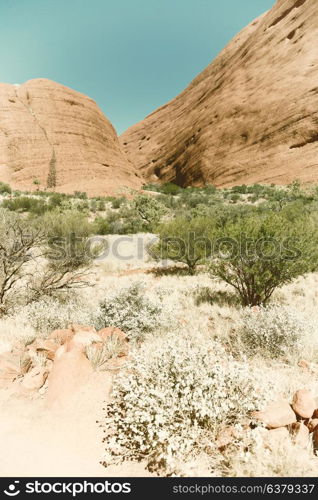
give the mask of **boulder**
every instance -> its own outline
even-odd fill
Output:
[[[292,407],[295,412],[300,418],[307,419],[312,417],[316,407],[315,399],[310,391],[306,389],[301,389],[295,393],[293,398]]]
[[[48,382],[47,401],[48,408],[62,408],[67,406],[77,394],[80,389],[87,381],[93,370],[92,366],[82,351],[84,346],[70,342],[60,347],[55,356],[53,367],[49,376]]]
[[[85,332],[96,333],[96,329],[95,328],[91,326],[87,326],[73,323],[69,325],[69,329],[71,329],[73,333],[74,334],[82,332]]]
[[[318,428],[317,428],[313,431],[312,435],[313,445],[314,451],[318,451]]]
[[[318,429],[318,418],[313,418],[315,419],[310,419],[307,424],[306,424],[308,428],[310,433],[314,431],[317,427]]]
[[[23,388],[29,391],[35,391],[40,389],[44,384],[46,380],[48,373],[46,368],[38,366],[33,368],[28,372],[26,374],[23,378],[21,384]]]
[[[0,355],[0,388],[5,388],[9,386],[13,382],[22,374],[24,373],[24,369],[27,370],[30,365],[29,361],[27,366],[21,365],[21,355],[16,352],[11,352],[13,353],[8,353]]]
[[[290,427],[290,432],[292,436],[295,443],[305,449],[308,445],[309,439],[309,431],[308,427],[301,422],[295,422],[297,423],[293,423]]]
[[[85,347],[92,344],[93,343],[101,342],[101,337],[95,332],[84,331],[80,331],[76,333],[75,333],[73,337],[70,342],[73,344],[81,345]]]
[[[263,436],[264,444],[265,448],[270,449],[268,450],[274,451],[284,446],[286,442],[286,441],[290,440],[290,435],[287,428],[285,427],[281,427],[273,429],[267,431]]]
[[[313,419],[318,419],[318,408],[316,408],[313,413]]]
[[[278,400],[270,404],[262,411],[257,411],[252,413],[252,417],[266,425],[269,429],[273,429],[286,426],[296,422],[296,416],[289,403],[285,400]]]
[[[129,342],[128,341],[127,335],[118,328],[116,327],[107,327],[98,331],[98,333],[103,340],[105,340],[110,337],[114,337],[119,339],[120,340]]]
[[[29,351],[30,355],[38,353],[44,353],[47,358],[51,360],[55,359],[54,358],[55,353],[59,346],[59,344],[49,339],[45,340],[41,339],[36,339],[32,344],[28,346],[27,350]]]
[[[72,338],[74,333],[72,330],[72,329],[67,328],[69,329],[57,329],[51,332],[50,336],[49,334],[49,339],[58,342],[59,344],[63,344]]]
[[[109,340],[117,341],[121,348],[118,353],[119,358],[120,357],[127,356],[129,351],[128,343],[128,339],[127,335],[118,328],[114,327],[109,327],[101,329],[98,333],[99,335],[102,339],[103,343],[108,341]]]
[[[298,366],[302,368],[307,371],[310,371],[311,365],[312,364],[308,361],[303,359],[298,362]]]

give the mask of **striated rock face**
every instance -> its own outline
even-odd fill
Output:
[[[7,182],[16,189],[31,190],[37,189],[34,180],[40,181],[40,188],[70,193],[75,190],[85,191],[90,195],[115,193],[125,187],[138,189],[142,183],[140,175],[121,151],[115,130],[92,99],[57,83],[44,79],[35,79],[20,85],[0,84],[0,180]]]
[[[209,183],[219,186],[258,182],[284,184],[298,179],[304,182],[318,181],[318,53],[316,48],[318,37],[318,0],[278,0],[272,9],[253,22],[233,39],[214,61],[177,97],[125,132],[120,139],[125,153],[149,182],[158,180],[175,182],[183,186]]]

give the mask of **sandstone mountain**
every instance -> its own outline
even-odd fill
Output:
[[[16,189],[33,190],[38,186],[34,182],[40,182],[40,189],[45,189],[71,193],[75,191],[86,191],[89,195],[112,194],[125,187],[138,189],[142,183],[140,175],[134,168],[127,157],[122,153],[115,130],[92,99],[57,83],[44,79],[35,79],[20,85],[0,84],[0,181],[5,181]]]
[[[255,182],[285,184],[297,179],[306,182],[318,182],[318,0],[278,0],[272,9],[256,20],[235,37],[213,62],[177,97],[125,132],[120,139],[127,157],[139,170],[147,181],[172,181],[183,186],[208,183],[221,186]]]

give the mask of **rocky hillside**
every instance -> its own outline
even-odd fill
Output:
[[[210,183],[220,186],[258,182],[284,184],[296,179],[306,182],[318,181],[318,59],[316,47],[318,36],[318,0],[278,0],[272,9],[253,22],[233,39],[214,61],[177,97],[125,132],[120,139],[128,159],[138,168],[147,181],[173,181],[183,186]]]
[[[128,158],[124,156],[120,148],[115,130],[92,99],[57,83],[44,79],[35,79],[20,85],[0,84],[0,181],[8,182],[17,189],[30,190],[38,188],[72,193],[76,190],[85,191],[90,195],[95,195],[115,193],[122,188],[139,188],[141,184],[140,174],[136,172]]]

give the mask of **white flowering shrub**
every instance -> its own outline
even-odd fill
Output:
[[[99,310],[98,307],[94,310],[82,300],[72,300],[63,303],[51,297],[46,297],[39,301],[30,303],[30,304],[21,308],[17,316],[20,320],[21,324],[25,324],[30,326],[38,333],[44,336],[48,334],[54,329],[65,328],[71,323],[76,323],[86,325],[94,325],[99,314]]]
[[[180,473],[180,463],[193,459],[199,453],[203,453],[204,443],[208,442],[211,447],[221,426],[237,423],[251,411],[261,407],[267,400],[267,391],[271,386],[266,385],[266,395],[264,391],[263,373],[256,373],[244,363],[238,362],[223,353],[223,357],[213,355],[214,343],[195,344],[188,340],[170,338],[152,343],[150,348],[145,344],[134,354],[130,365],[115,379],[112,399],[107,410],[106,425],[107,431],[105,464],[126,459],[137,460],[145,459],[150,470],[168,474]]]
[[[123,331],[131,338],[138,340],[143,338],[144,334],[151,332],[160,326],[163,319],[163,305],[160,296],[155,297],[153,296],[149,297],[145,295],[143,287],[141,283],[134,283],[128,287],[107,296],[100,304],[101,313],[98,319],[98,328],[102,328],[110,326],[118,327]]]
[[[314,324],[300,312],[291,308],[274,305],[269,307],[249,308],[243,310],[241,319],[240,338],[245,348],[253,353],[258,353],[264,357],[270,357],[274,358],[290,356],[300,351],[302,347],[302,341],[309,335],[313,334]]]
[[[18,342],[25,345],[32,343],[36,336],[36,332],[34,328],[30,325],[24,321],[21,321],[21,317],[19,316],[8,316],[0,318],[0,352],[10,352],[14,345],[14,344]]]

